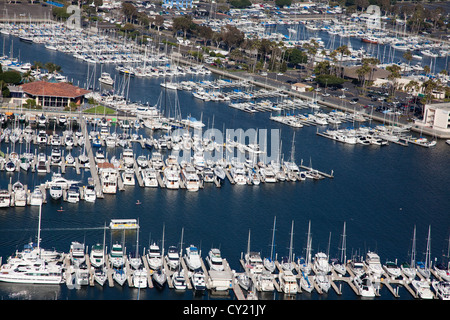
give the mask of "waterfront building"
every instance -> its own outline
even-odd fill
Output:
[[[22,97],[24,104],[27,99],[34,99],[36,103],[44,108],[63,109],[70,106],[71,101],[79,105],[83,102],[85,95],[91,91],[89,91],[64,82],[60,82],[56,83],[43,81],[38,81],[27,83],[20,85],[24,93]]]
[[[434,104],[427,104],[424,106],[423,119],[415,121],[415,125],[425,128],[430,128],[434,130],[442,136],[443,133],[446,136],[450,136],[450,103],[438,103]]]

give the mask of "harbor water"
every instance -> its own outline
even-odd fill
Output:
[[[103,240],[103,226],[115,218],[131,218],[140,220],[139,249],[140,254],[153,242],[161,243],[164,227],[165,249],[170,245],[180,246],[181,233],[184,229],[183,249],[192,244],[199,247],[204,258],[211,247],[219,247],[233,270],[242,271],[239,261],[242,253],[247,251],[249,230],[251,233],[250,250],[261,252],[262,257],[270,255],[273,221],[276,215],[277,222],[274,243],[278,259],[289,254],[291,224],[294,220],[293,251],[297,257],[303,255],[306,245],[308,222],[311,221],[312,252],[327,251],[331,233],[329,252],[331,257],[338,257],[341,233],[345,221],[347,241],[347,258],[373,251],[378,253],[383,264],[388,260],[409,261],[414,225],[417,229],[417,261],[425,258],[428,227],[431,226],[431,255],[433,263],[447,254],[450,225],[448,185],[450,178],[450,146],[440,139],[434,148],[424,148],[413,145],[406,147],[392,143],[387,146],[346,145],[316,135],[316,126],[294,129],[269,120],[268,112],[251,114],[234,109],[221,102],[206,102],[195,99],[190,92],[177,91],[182,118],[191,115],[203,121],[207,128],[228,129],[268,129],[268,140],[272,129],[279,130],[284,158],[289,158],[295,131],[295,161],[327,173],[333,171],[334,179],[239,186],[226,182],[220,189],[211,184],[197,192],[125,186],[125,190],[90,203],[82,201],[76,204],[53,200],[47,195],[47,203],[42,206],[41,247],[69,252],[71,241],[84,242],[89,248]],[[113,287],[87,286],[72,291],[65,286],[23,285],[0,283],[1,299],[118,300],[150,299],[154,300],[235,299],[233,292],[224,297],[205,294],[197,297],[191,289],[181,292],[169,289],[138,289],[117,285]],[[4,260],[27,243],[36,240],[39,211],[38,207],[28,206],[23,208],[15,207],[0,210],[0,255]],[[16,38],[1,35],[2,45],[8,53],[13,43],[15,56],[19,54],[22,62],[49,61],[61,66],[64,74],[76,85],[84,86],[94,67],[65,54],[47,50],[44,45],[23,43]],[[160,79],[130,78],[128,99],[154,105],[161,93]],[[0,171],[0,189],[6,189],[9,183],[19,180],[30,189],[51,179],[51,174]],[[316,292],[296,294],[292,299],[319,300],[353,300],[360,299],[347,284],[343,283],[341,296],[333,290],[321,295]],[[412,295],[400,285],[399,298],[395,298],[383,285],[378,300],[413,300]],[[80,176],[69,166],[63,177],[80,181],[85,186],[91,172],[82,170]],[[126,231],[125,238],[127,252],[136,251],[136,231]],[[123,232],[106,232],[106,244],[109,248],[114,242],[123,240]],[[108,72],[119,82],[123,79],[115,70],[113,65],[104,65],[101,71]],[[260,294],[260,299],[287,299],[282,293]],[[150,155],[149,151],[134,142],[133,147],[135,155]],[[120,156],[122,148],[109,149],[104,148],[108,157]],[[200,77],[191,75],[178,79],[198,80],[218,78],[214,75]],[[31,152],[44,151],[49,155],[52,147],[39,147],[31,145]],[[173,106],[175,94],[168,91],[166,103]],[[1,151],[11,152],[11,145],[1,142]],[[137,132],[145,136],[151,134],[150,130],[142,128]],[[82,149],[78,146],[71,151],[73,156],[80,154]],[[25,146],[16,144],[15,151],[24,150]],[[100,66],[96,66],[96,79],[100,74]],[[53,166],[52,172],[59,170]]]

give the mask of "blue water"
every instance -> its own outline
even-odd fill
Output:
[[[214,118],[214,128],[236,128],[280,129],[284,156],[290,156],[292,138],[295,131],[295,159],[327,173],[333,170],[335,179],[250,186],[232,186],[227,182],[220,188],[210,185],[196,193],[147,188],[129,187],[115,195],[108,195],[92,204],[84,202],[73,204],[50,200],[42,207],[42,246],[68,252],[71,241],[84,242],[89,247],[103,240],[102,226],[112,218],[138,218],[140,223],[139,248],[140,253],[152,241],[160,241],[165,226],[165,246],[178,245],[184,228],[183,248],[192,243],[200,248],[204,257],[212,246],[219,247],[233,270],[241,271],[239,261],[242,252],[246,252],[248,235],[251,230],[251,249],[267,257],[270,253],[273,220],[276,215],[275,250],[279,258],[288,254],[291,224],[294,220],[293,250],[296,256],[302,255],[305,247],[308,221],[312,224],[312,252],[326,251],[331,232],[330,257],[337,257],[340,237],[345,221],[347,233],[347,258],[354,254],[363,255],[369,250],[378,252],[382,261],[398,259],[399,263],[410,259],[408,253],[411,248],[413,228],[417,226],[417,260],[424,258],[428,226],[431,225],[431,257],[439,259],[447,251],[450,232],[449,200],[448,193],[450,147],[440,140],[435,148],[427,149],[412,145],[405,147],[394,144],[384,147],[344,145],[316,135],[316,127],[295,129],[270,121],[268,113],[249,114],[230,108],[225,103],[203,102],[195,99],[187,92],[178,92],[183,119],[190,114],[211,126]],[[167,288],[163,290],[151,289],[138,290],[124,286],[84,287],[78,290],[70,290],[65,286],[23,286],[0,283],[0,295],[2,299],[120,300],[143,299],[163,300],[172,299],[217,299],[207,294],[195,297],[191,291],[181,293]],[[0,209],[0,255],[5,259],[37,235],[38,207]],[[20,52],[20,61],[51,61],[61,66],[64,73],[76,84],[85,82],[88,66],[66,54],[46,50],[43,45],[26,44],[2,35],[7,50],[14,41],[14,52]],[[145,79],[131,78],[129,99],[155,104],[160,94],[159,79]],[[0,174],[0,188],[6,188],[11,179],[13,183],[19,179],[30,188],[50,179],[51,174],[23,173],[7,173],[3,170]],[[359,299],[346,284],[342,284],[342,295],[338,295],[331,289],[328,294],[298,294],[294,299],[317,300],[350,300]],[[84,170],[78,177],[73,168],[68,168],[64,177],[81,180],[86,185],[90,172]],[[126,232],[127,252],[135,250],[136,232]],[[106,245],[122,240],[122,233],[106,233]],[[382,286],[378,300],[396,299]],[[261,299],[286,299],[281,293],[262,294]],[[150,153],[136,144],[132,147],[137,155]],[[405,289],[400,287],[400,299],[413,299]],[[109,158],[122,152],[120,146],[114,150],[106,149]],[[104,66],[102,70],[115,74],[114,66]],[[10,146],[2,142],[1,149],[5,153]],[[72,152],[74,156],[83,151],[76,147]],[[140,129],[139,134],[148,135],[151,131]],[[224,299],[234,299],[233,292]],[[98,65],[95,79],[101,73]],[[212,75],[204,78],[213,80],[216,76]],[[62,205],[64,212],[57,211]],[[48,155],[51,149],[46,147]]]

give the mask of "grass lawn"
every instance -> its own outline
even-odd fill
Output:
[[[84,113],[95,114],[104,114],[109,115],[116,114],[116,111],[113,109],[99,105],[98,106],[88,109],[84,110]]]

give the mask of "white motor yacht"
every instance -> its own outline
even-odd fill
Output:
[[[113,244],[109,255],[109,259],[111,262],[113,266],[113,267],[118,268],[122,267],[124,264],[124,253],[123,248],[121,244],[115,243],[117,244]]]
[[[280,273],[279,277],[280,285],[281,290],[286,294],[297,294],[298,290],[298,284],[296,278],[293,274],[292,272],[287,270]]]
[[[331,270],[330,264],[328,262],[328,256],[323,252],[319,252],[315,254],[313,264],[314,272],[319,273],[326,274],[330,272]]]
[[[161,268],[162,264],[161,251],[160,247],[156,243],[152,243],[149,248],[148,251],[147,255],[146,255],[149,267],[154,270]]]
[[[224,270],[223,259],[222,260],[220,249],[216,248],[212,248],[209,252],[207,257],[206,258],[208,264],[211,270],[222,271]]]
[[[198,191],[200,186],[200,180],[198,175],[194,167],[190,165],[187,165],[186,167],[182,169],[182,174],[184,178],[184,182],[187,190],[190,191]]]
[[[166,260],[169,267],[170,268],[173,270],[174,270],[179,266],[180,260],[179,252],[175,246],[169,246],[168,251],[166,257],[167,258]]]
[[[105,262],[105,258],[104,249],[102,244],[97,243],[97,244],[92,247],[90,254],[90,261],[91,265],[95,268],[98,268],[103,266]]]
[[[42,205],[44,197],[44,195],[43,194],[38,186],[36,186],[31,194],[30,199],[30,205],[34,206],[38,206]]]
[[[195,245],[191,245],[186,249],[186,253],[185,260],[187,265],[189,269],[194,271],[201,268],[200,254],[198,249]]]
[[[375,297],[375,288],[370,278],[365,275],[363,276],[358,276],[353,279],[353,283],[357,289],[358,290],[358,294],[363,297]]]
[[[414,290],[419,298],[424,299],[433,299],[433,294],[430,288],[430,283],[426,280],[412,280],[411,283]]]
[[[103,193],[111,194],[115,194],[117,191],[117,183],[118,173],[116,169],[112,168],[105,168],[101,170],[100,174],[100,178],[102,185],[102,189]]]
[[[102,76],[98,79],[100,83],[101,83],[105,85],[112,86],[114,84],[114,80],[111,78],[110,74],[106,72],[102,72],[101,75]]]
[[[380,258],[377,253],[371,252],[370,251],[366,254],[366,258],[364,262],[364,263],[368,269],[368,273],[372,275],[377,278],[380,278],[383,272],[383,270],[382,266],[380,262]]]
[[[431,283],[432,287],[436,293],[437,296],[442,300],[450,300],[450,282],[448,281],[443,281],[433,280]]]
[[[95,186],[93,185],[87,185],[84,190],[84,199],[86,202],[90,202],[92,203],[96,201],[96,193]]]
[[[383,266],[383,268],[389,276],[395,279],[396,278],[400,277],[402,273],[400,268],[395,261],[387,261]]]
[[[23,185],[20,181],[18,181],[14,183],[12,187],[12,190],[14,194],[14,205],[17,207],[21,207],[26,206],[27,202],[27,194],[25,189]]]
[[[70,203],[78,203],[80,199],[80,195],[79,186],[77,185],[71,185],[68,190],[67,193],[67,201]]]
[[[140,268],[136,270],[133,270],[132,275],[133,286],[136,288],[146,288],[148,284],[147,276],[147,272],[145,268]]]
[[[4,190],[0,190],[0,208],[3,208],[10,207],[11,203],[11,195],[9,191],[5,189]]]
[[[179,270],[175,272],[174,272],[172,276],[172,279],[174,287],[177,290],[185,290],[187,287],[185,275],[183,270]]]
[[[74,240],[71,244],[70,249],[70,257],[72,264],[76,266],[80,266],[82,264],[86,261],[85,250],[85,245],[82,243],[75,241]]]
[[[50,160],[52,165],[59,165],[61,162],[62,158],[62,154],[60,149],[58,148],[53,148],[51,153]]]
[[[62,197],[63,193],[63,188],[59,185],[54,185],[50,187],[49,192],[50,195],[52,199],[57,200],[58,200]]]
[[[179,176],[179,172],[178,168],[174,165],[169,166],[171,167],[166,167],[164,170],[164,181],[166,188],[171,189],[179,189],[180,186],[179,181],[180,177]]]
[[[157,187],[159,186],[157,178],[157,174],[159,174],[153,167],[149,167],[142,170],[141,173],[145,187]]]
[[[135,184],[135,174],[133,169],[127,168],[122,172],[122,176],[123,184],[125,185],[134,186]]]

